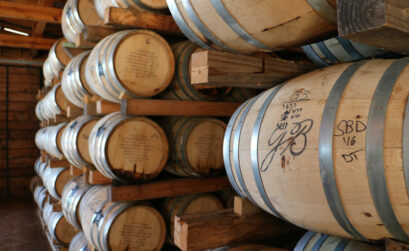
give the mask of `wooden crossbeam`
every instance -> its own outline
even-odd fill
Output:
[[[40,49],[49,50],[52,46],[52,45],[58,40],[54,39],[35,37],[28,37],[17,35],[0,34],[0,46],[11,47],[21,48]],[[0,8],[1,10],[1,5]]]
[[[33,24],[33,28],[31,36],[36,37],[41,37],[43,34],[45,30],[47,24],[48,23],[44,21],[40,21]],[[54,1],[55,0],[38,0],[37,3],[38,6],[45,6],[50,7],[53,5]],[[32,58],[37,57],[38,53],[38,51],[37,49],[33,49],[32,52]]]
[[[231,188],[230,184],[227,177],[212,177],[210,178],[180,178],[169,180],[154,181],[150,183],[138,185],[114,186],[109,186],[108,193],[109,200],[113,202],[120,201],[136,201],[170,197],[191,194],[220,191]]]
[[[50,7],[46,7],[32,4],[16,3],[17,2],[0,1],[0,17],[10,18],[15,19],[21,19],[35,21],[40,21],[52,23],[61,23],[62,9]]]

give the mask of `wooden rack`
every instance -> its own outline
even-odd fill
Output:
[[[96,114],[104,115],[107,114],[121,111],[126,114],[131,115],[163,116],[231,116],[241,103],[221,102],[195,101],[173,100],[143,99],[129,99],[123,101],[121,104],[109,102],[110,101],[100,100],[96,101]]]
[[[254,206],[251,202],[236,196],[234,203],[234,210],[229,209],[212,212],[201,213],[176,216],[175,223],[174,242],[182,251],[199,250],[203,250],[226,246],[233,243],[247,243],[245,242],[256,243],[262,241],[270,240],[275,237],[290,235],[303,232],[304,231],[292,225],[286,223]]]

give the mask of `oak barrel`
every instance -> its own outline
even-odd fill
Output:
[[[65,185],[71,178],[70,172],[68,169],[61,167],[48,167],[44,172],[42,177],[44,186],[46,187],[49,194],[49,195],[58,200],[60,200]]]
[[[68,101],[79,107],[84,107],[84,95],[92,96],[94,95],[87,82],[85,78],[85,64],[87,59],[90,52],[86,50],[86,52],[81,53],[74,57],[67,66],[64,71],[62,76],[61,83],[61,88],[64,94]]]
[[[78,233],[78,234],[74,236],[69,246],[69,251],[90,251],[90,249],[88,247],[88,243],[83,233],[81,232]]]
[[[92,165],[92,161],[89,152],[88,145],[88,141],[90,133],[95,124],[97,123],[98,119],[96,116],[82,115],[68,123],[64,130],[62,134],[61,141],[61,147],[65,157],[74,167],[80,168]]]
[[[94,0],[95,8],[100,18],[100,19],[104,20],[105,13],[107,8],[110,7],[128,8],[147,12],[163,12],[167,9],[167,5],[166,0],[103,0],[105,1],[98,0]]]
[[[63,192],[61,198],[62,211],[65,217],[70,224],[77,229],[81,229],[80,221],[79,208],[82,198],[85,194],[91,187],[91,185],[87,184],[82,176],[77,176],[68,181],[64,187]]]
[[[175,66],[174,57],[171,48],[164,38],[154,32],[146,30],[125,30],[107,36],[96,45],[90,54],[86,63],[85,72],[86,81],[93,92],[104,99],[114,102],[119,103],[121,94],[125,94],[133,98],[144,98],[153,96],[164,90],[169,84],[172,79]]]
[[[169,145],[165,134],[162,128],[156,123],[148,118],[127,116],[117,112],[108,115],[100,119],[93,128],[89,136],[89,150],[90,156],[95,167],[106,177],[124,182],[133,181],[141,181],[153,179],[161,172],[167,161],[169,152]]]
[[[46,200],[47,195],[46,188],[43,186],[37,186],[34,190],[34,199],[36,203],[41,211],[43,210]]]
[[[215,196],[211,194],[195,194],[193,195],[188,195],[170,198],[167,198],[163,206],[163,214],[167,222],[167,225],[169,229],[169,233],[170,241],[173,242],[174,234],[174,224],[175,216],[180,215],[196,213],[203,212],[215,211],[223,209],[223,203]]]
[[[196,86],[191,84],[190,70],[190,66],[191,56],[194,52],[201,50],[198,45],[189,41],[185,41],[176,43],[171,46],[175,57],[175,73],[171,82],[168,88],[158,96],[163,99],[178,100],[188,100],[209,101],[213,101],[221,99],[227,95],[231,90],[233,88],[225,87],[220,88],[216,87],[199,88]]]
[[[46,223],[48,232],[49,232],[52,238],[53,239],[58,243],[64,245],[69,245],[73,237],[75,236],[77,232],[66,220],[62,212],[51,212],[44,220]]]
[[[352,251],[379,251],[386,249],[382,246],[378,246],[368,243],[346,239],[341,238],[327,235],[319,233],[308,231],[299,241],[293,251],[304,251],[321,250]]]
[[[43,150],[50,154],[52,156],[59,159],[63,157],[63,155],[61,151],[61,144],[60,142],[63,131],[67,123],[63,122],[55,126],[50,126],[41,128],[36,134],[35,139],[36,146],[41,150]]]
[[[213,48],[235,52],[274,51],[306,44],[313,39],[325,36],[336,31],[336,0],[323,0],[319,1],[301,0],[290,0],[285,2],[278,0],[260,0],[256,2],[249,0],[240,1],[228,0],[195,0],[167,0],[169,9],[179,27],[190,40],[197,43],[204,48],[209,49]]]
[[[43,173],[44,172],[47,165],[47,163],[46,162],[42,162],[42,157],[40,156],[36,161],[34,165],[35,172],[36,172],[39,177],[42,177]]]
[[[303,50],[310,59],[316,64],[322,66],[328,66],[336,63],[358,61],[367,58],[380,55],[387,53],[387,52],[379,48],[357,42],[340,37],[336,37],[324,41],[308,45],[302,47]]]
[[[107,201],[106,187],[102,186],[94,186],[86,193],[81,202],[80,208],[81,222],[84,234],[90,244],[92,244],[97,250],[106,251],[110,250],[114,251],[119,250],[160,250],[164,242],[166,234],[166,228],[163,218],[157,210],[149,206],[127,203],[111,203]]]
[[[223,169],[223,159],[222,150],[224,133],[227,125],[222,121],[216,118],[196,117],[169,117],[163,124],[168,137],[170,148],[170,161],[165,170],[173,174],[180,176],[207,176],[220,173]]]
[[[63,10],[61,22],[61,27],[65,38],[70,42],[75,44],[77,35],[82,34],[87,25],[96,25],[100,23],[99,17],[95,9],[93,0],[67,0]]]
[[[59,84],[55,85],[46,95],[46,96],[37,103],[35,110],[36,115],[39,120],[49,120],[54,119],[55,116],[67,111],[68,101],[63,92],[61,86],[60,82]]]
[[[233,186],[238,194],[249,199],[265,210],[298,226],[317,232],[348,238],[377,240],[387,238],[393,238],[403,241],[409,241],[408,181],[409,177],[408,166],[409,137],[408,132],[409,125],[408,102],[409,57],[397,60],[374,60],[335,65],[300,76],[265,92],[243,104],[231,118],[226,131],[224,143],[224,155],[226,171]]]
[[[67,53],[63,47],[63,43],[67,41],[63,38],[57,41],[51,48],[49,52],[48,56],[43,65],[43,69],[44,81],[45,86],[51,86],[53,78],[59,78],[59,72],[63,70],[70,61],[71,59],[70,55]]]

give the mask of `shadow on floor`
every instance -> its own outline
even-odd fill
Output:
[[[14,199],[8,200],[4,199],[0,200],[0,251],[49,251],[51,250],[36,213],[36,206],[31,198],[23,198],[21,199]]]

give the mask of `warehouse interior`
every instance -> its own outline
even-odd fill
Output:
[[[324,251],[409,250],[409,50],[409,2],[404,0],[50,0],[0,0],[0,230],[0,250],[33,251],[143,251],[153,250],[176,251]]]

